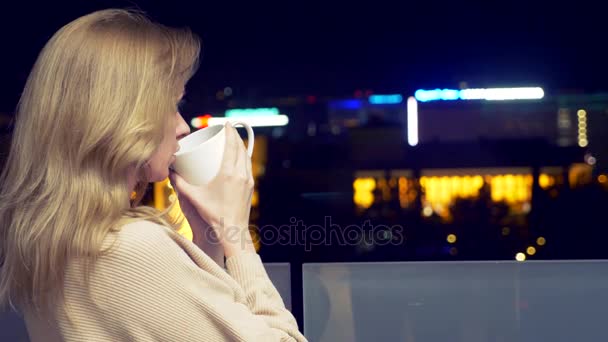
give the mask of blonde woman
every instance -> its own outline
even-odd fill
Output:
[[[191,31],[172,29],[152,22],[140,13],[122,10],[103,10],[79,18],[59,30],[44,47],[31,72],[19,103],[9,156],[1,177],[0,204],[0,302],[23,312],[31,341],[306,341],[270,280],[250,241],[247,229],[252,188],[251,163],[236,130],[227,124],[227,145],[221,173],[205,187],[188,185],[178,174],[170,174],[186,218],[193,229],[193,243],[176,233],[166,214],[137,204],[147,183],[166,179],[180,139],[190,131],[176,107],[185,85],[196,69],[200,45]],[[239,228],[238,234],[226,234],[226,227]],[[218,244],[205,238],[216,232]]]

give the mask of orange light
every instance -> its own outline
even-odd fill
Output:
[[[254,191],[251,198],[251,206],[253,207],[257,207],[259,203],[259,196],[258,191],[254,189]]]
[[[365,177],[363,178],[356,178],[353,184],[354,193],[353,198],[354,203],[359,207],[367,209],[373,204],[375,197],[372,190],[376,189],[376,180],[372,177]]]
[[[208,122],[209,120],[212,116],[210,114],[206,114],[201,117],[200,116],[201,122],[201,128],[207,127],[208,126]]]
[[[599,174],[598,179],[599,183],[606,183],[608,181],[608,177],[604,174],[600,175]]]
[[[193,127],[198,129],[207,127],[209,119],[212,118],[212,115],[208,114],[203,114],[205,115],[194,117],[196,118],[192,119],[191,124]]]
[[[546,189],[552,185],[551,183],[552,180],[549,175],[545,174],[541,174],[539,177],[539,184],[542,189]]]

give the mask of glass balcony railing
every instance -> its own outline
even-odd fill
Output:
[[[427,342],[452,341],[472,342],[503,341],[605,341],[605,321],[608,314],[608,261],[548,261],[506,262],[447,262],[303,264],[304,333],[312,341],[423,341]]]

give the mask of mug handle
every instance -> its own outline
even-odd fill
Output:
[[[255,137],[254,134],[252,127],[248,124],[244,122],[240,121],[235,121],[230,123],[234,126],[235,126],[239,125],[244,127],[246,129],[248,138],[246,139],[248,140],[247,147],[247,153],[249,157],[252,157]]]

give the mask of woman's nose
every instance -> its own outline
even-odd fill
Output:
[[[180,113],[179,112],[177,113],[178,119],[177,117],[176,136],[177,140],[178,140],[190,134],[190,128]]]

